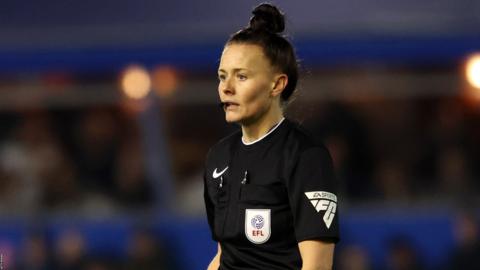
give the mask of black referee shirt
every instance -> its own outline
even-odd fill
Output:
[[[239,269],[300,269],[302,264],[297,242],[305,240],[318,239],[337,243],[339,236],[337,201],[332,161],[327,149],[321,144],[316,143],[299,125],[286,119],[274,128],[261,139],[251,144],[242,143],[241,130],[223,139],[211,148],[207,158],[204,176],[205,186],[204,194],[208,220],[214,241],[220,242],[222,251],[219,270]]]

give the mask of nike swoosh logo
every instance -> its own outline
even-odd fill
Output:
[[[213,172],[213,178],[217,178],[221,176],[226,170],[227,172],[228,167],[228,166],[220,172],[217,172],[217,168],[215,168],[215,170]]]

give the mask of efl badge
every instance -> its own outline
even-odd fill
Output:
[[[337,198],[335,194],[329,192],[321,191],[314,191],[312,192],[305,192],[305,194],[317,212],[325,211],[323,219],[327,228],[330,228],[332,222],[335,216],[337,205]]]
[[[245,233],[248,240],[255,244],[261,244],[267,242],[271,234],[271,209],[246,209],[245,216]]]

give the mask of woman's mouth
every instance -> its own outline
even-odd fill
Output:
[[[225,111],[230,110],[236,109],[238,106],[238,104],[237,103],[229,102],[223,102],[224,107],[223,105],[223,107]]]

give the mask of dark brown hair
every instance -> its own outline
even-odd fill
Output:
[[[285,102],[289,100],[296,88],[298,77],[298,64],[293,47],[289,41],[281,34],[285,28],[285,21],[284,14],[276,7],[270,4],[264,3],[258,6],[252,11],[253,15],[250,19],[249,25],[245,28],[233,34],[227,42],[226,46],[233,43],[245,43],[257,45],[262,47],[264,53],[269,60],[271,65],[288,76],[288,82],[281,95],[282,102]]]

